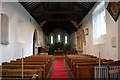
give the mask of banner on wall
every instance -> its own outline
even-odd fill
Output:
[[[118,17],[119,19],[120,11],[120,1],[118,2],[109,2],[107,9],[110,14],[115,21],[117,21]]]

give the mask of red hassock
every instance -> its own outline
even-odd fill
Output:
[[[66,68],[64,64],[64,62],[62,58],[56,58],[56,62],[53,69],[52,75],[51,79],[52,77],[52,80],[62,80],[60,79],[64,80],[62,79],[67,80],[68,80],[69,76],[68,78],[68,74]]]

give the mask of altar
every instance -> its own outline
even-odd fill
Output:
[[[64,55],[64,50],[55,50],[54,53],[54,55]]]
[[[42,53],[37,54],[39,55],[48,55],[48,53],[46,52]]]

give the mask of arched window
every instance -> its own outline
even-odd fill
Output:
[[[61,38],[60,40],[60,35],[58,35],[58,42],[60,42]]]
[[[96,44],[101,44],[103,41],[103,37],[106,33],[107,35],[106,26],[106,16],[105,12],[106,14],[105,9],[106,9],[105,6],[105,2],[101,2],[95,9],[93,12],[92,18],[93,17],[92,19],[94,20],[92,20],[93,24],[93,43]]]
[[[53,44],[53,36],[51,36],[51,44]]]
[[[66,45],[68,41],[67,40],[67,36],[65,36],[65,43]]]

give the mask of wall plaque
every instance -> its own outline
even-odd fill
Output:
[[[1,16],[1,38],[0,43],[5,45],[9,44],[9,19],[7,15],[2,13]]]

